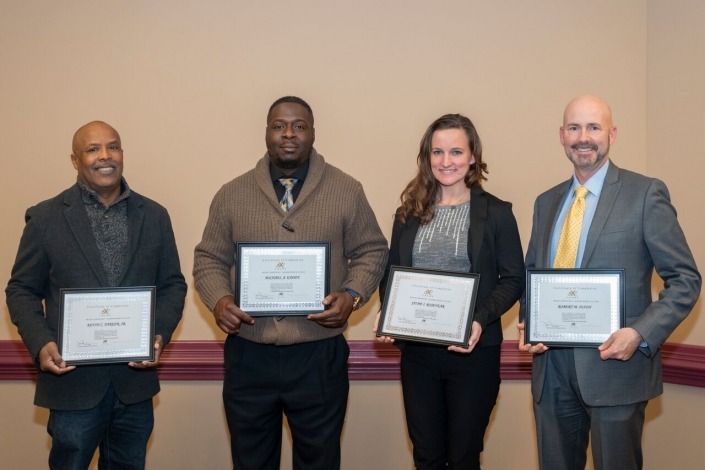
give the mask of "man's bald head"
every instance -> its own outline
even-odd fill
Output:
[[[93,121],[83,126],[76,131],[73,138],[71,159],[74,167],[78,173],[78,178],[85,186],[94,191],[106,206],[113,202],[120,195],[122,187],[123,153],[119,134],[113,127],[101,121]]]
[[[72,150],[75,155],[77,148],[81,148],[86,138],[98,131],[102,130],[105,131],[112,132],[116,138],[117,141],[120,142],[120,137],[118,132],[110,125],[102,121],[92,121],[80,127],[74,134],[72,142]]]
[[[605,101],[595,96],[583,95],[572,100],[565,108],[563,119],[563,125],[560,129],[560,140],[568,157],[574,165],[576,174],[581,184],[583,184],[606,163],[610,148],[616,139],[617,129],[613,124],[611,110]]]
[[[564,111],[563,122],[564,126],[577,113],[590,113],[594,116],[599,116],[605,124],[608,124],[611,128],[613,125],[611,107],[601,98],[590,95],[582,95],[571,100],[566,107]]]

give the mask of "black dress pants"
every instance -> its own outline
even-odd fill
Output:
[[[409,435],[413,445],[413,455],[416,468],[420,470],[452,469],[461,470],[480,469],[480,454],[483,449],[484,435],[499,392],[500,380],[500,346],[478,347],[469,354],[450,352],[444,347],[407,343],[402,350],[401,373],[405,410]]]
[[[236,336],[228,336],[224,351],[226,371],[223,390],[223,399],[231,440],[231,448],[234,470],[275,470],[280,468],[282,425],[282,414],[286,415],[293,439],[293,469],[334,470],[340,468],[340,439],[346,410],[349,387],[347,364],[349,348],[344,337],[340,335],[329,339],[287,346],[279,346],[255,343]]]

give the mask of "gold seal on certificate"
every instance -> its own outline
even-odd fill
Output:
[[[155,287],[118,287],[114,288],[61,289],[61,304],[58,340],[60,353],[68,365],[147,361],[154,360],[154,331]]]
[[[303,315],[322,312],[326,309],[322,302],[329,292],[330,264],[330,242],[238,242],[237,247],[237,272],[236,305],[250,316],[270,316]]]
[[[596,347],[603,343],[612,333],[625,326],[624,269],[609,270],[603,269],[527,269],[525,334],[527,343],[542,343],[548,346],[581,347]]]
[[[390,272],[386,295],[380,318],[377,336],[387,336],[399,339],[443,345],[452,345],[468,347],[470,333],[480,274],[463,273],[392,266]]]

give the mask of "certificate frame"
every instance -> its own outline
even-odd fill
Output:
[[[154,361],[154,350],[156,287],[151,286],[135,287],[91,288],[60,288],[61,299],[58,338],[59,351],[67,365],[78,365]]]
[[[382,308],[376,336],[388,336],[396,339],[448,346],[468,347],[480,276],[479,274],[397,266],[391,266],[388,281],[385,299]],[[413,308],[413,316],[409,315]]]
[[[525,342],[533,344],[542,343],[547,346],[560,347],[597,347],[610,337],[612,333],[625,326],[625,269],[527,269],[526,290]]]
[[[330,242],[237,242],[236,292],[235,299],[238,307],[252,317],[263,316],[292,316],[322,313],[327,307],[322,304],[323,299],[330,293]]]

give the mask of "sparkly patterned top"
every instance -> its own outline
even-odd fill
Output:
[[[415,239],[412,256],[412,267],[461,272],[469,272],[471,267],[467,251],[468,235],[470,223],[469,215],[470,201],[452,206],[434,206],[434,216],[429,224],[420,226]]]

